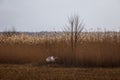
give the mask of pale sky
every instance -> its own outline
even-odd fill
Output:
[[[120,0],[0,0],[0,31],[3,31],[10,30],[13,25],[15,27],[17,31],[54,31],[58,31],[62,30],[65,25],[67,24],[68,18],[70,16],[76,14],[78,14],[81,19],[84,20],[85,26],[85,28],[89,29],[92,28],[94,29],[99,28],[106,28],[112,30],[116,30],[120,29]]]

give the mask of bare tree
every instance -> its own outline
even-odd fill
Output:
[[[5,35],[8,37],[13,36],[11,35],[17,34],[15,27],[14,26],[9,30],[5,31],[4,34]]]
[[[76,55],[76,50],[78,42],[79,41],[81,40],[82,36],[82,32],[84,28],[84,26],[83,21],[80,20],[78,15],[75,15],[68,18],[68,23],[66,27],[65,26],[65,31],[69,34],[70,38],[71,52],[72,53],[71,56],[72,54],[75,60],[76,56],[75,53]]]
[[[84,25],[82,20],[81,22],[78,15],[75,15],[68,18],[68,20],[69,24],[68,22],[67,28],[65,28],[65,31],[69,32],[70,36],[71,46],[72,51],[74,51],[74,49],[76,49],[78,41],[82,40],[81,39],[81,34],[84,28]]]

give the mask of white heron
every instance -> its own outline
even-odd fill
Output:
[[[50,63],[55,62],[57,61],[55,60],[59,57],[50,56],[46,58],[46,62]]]

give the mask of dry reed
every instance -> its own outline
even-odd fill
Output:
[[[98,66],[105,67],[109,67],[120,66],[120,32],[84,32],[80,35],[85,37],[78,41],[77,44],[76,53],[71,53],[70,37],[69,35],[65,35],[62,33],[61,33],[58,35],[54,34],[53,36],[32,36],[25,34],[22,33],[18,35],[14,34],[10,36],[7,36],[3,34],[0,34],[0,62],[3,63],[29,63],[27,62],[34,63],[45,64],[45,59],[46,57],[51,55],[58,56],[59,58],[59,64],[63,64],[67,66],[87,66],[85,67],[93,66],[97,67]]]

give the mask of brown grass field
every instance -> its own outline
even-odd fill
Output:
[[[120,66],[120,33],[118,32],[104,32],[102,33],[98,32],[95,32],[91,33],[84,33],[79,37],[81,37],[78,42],[75,51],[75,53],[72,53],[71,48],[71,43],[69,37],[69,35],[66,35],[62,33],[58,35],[53,35],[47,36],[49,35],[37,36],[31,36],[26,34],[12,35],[7,35],[1,34],[0,37],[0,62],[3,63],[37,63],[44,64],[45,62],[46,57],[53,55],[59,57],[59,63],[61,64],[77,66],[99,66],[104,67],[108,66],[109,67]]]
[[[60,67],[55,67],[39,66],[23,65],[17,65],[5,64],[1,64],[0,67],[0,80],[120,80],[120,68],[79,68],[75,67],[74,69],[74,67],[70,68]]]
[[[69,36],[69,34],[50,35],[38,36],[33,36],[26,34],[22,33],[15,35],[17,34],[8,35],[4,34],[0,34],[0,80],[120,80],[120,68],[119,70],[120,64],[120,32],[85,32],[87,33],[82,33],[75,49],[75,53],[71,53],[71,44]],[[46,63],[45,58],[51,55],[53,55],[58,57],[59,58],[54,67],[48,67],[49,64]]]

